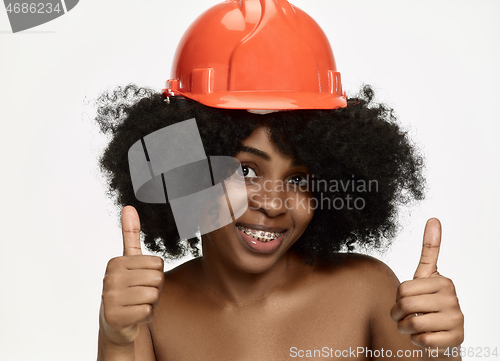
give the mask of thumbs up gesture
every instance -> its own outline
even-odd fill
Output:
[[[440,221],[434,218],[428,220],[425,228],[421,258],[414,275],[414,279],[400,284],[397,293],[397,301],[391,312],[391,316],[401,334],[410,334],[412,342],[419,347],[438,349],[440,356],[448,348],[459,346],[463,342],[464,332],[463,328],[464,318],[460,309],[453,282],[449,279],[440,275],[437,269],[437,264],[441,241],[441,226]]]
[[[103,283],[102,301],[100,319],[101,331],[107,340],[117,345],[124,346],[132,343],[138,335],[139,329],[139,324],[151,322],[153,315],[153,311],[158,303],[164,279],[163,266],[163,260],[159,257],[154,256],[142,255],[140,243],[140,220],[135,208],[128,206],[123,209],[121,218],[123,241],[123,256],[111,259],[108,263]]]

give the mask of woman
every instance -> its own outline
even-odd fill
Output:
[[[308,104],[308,91],[297,94],[294,111],[274,111],[290,109],[279,92],[269,90],[274,84],[272,79],[287,79],[295,74],[286,64],[268,66],[269,73],[247,94],[236,88],[246,81],[245,90],[255,77],[241,78],[252,66],[261,70],[263,66],[247,56],[268,45],[277,46],[267,29],[295,27],[284,39],[290,39],[298,29],[314,27],[301,11],[282,1],[262,0],[258,12],[250,12],[252,1],[233,2],[216,7],[193,26],[190,32],[205,35],[196,27],[207,23],[207,17],[222,19],[225,30],[248,31],[247,37],[232,54],[229,78],[219,80],[220,71],[198,66],[191,74],[193,85],[198,78],[208,80],[204,85],[187,90],[174,79],[165,95],[131,86],[103,97],[99,120],[103,130],[114,135],[100,163],[109,176],[110,188],[121,206],[129,204],[137,208],[125,207],[122,213],[124,256],[110,260],[105,276],[100,321],[99,360],[281,360],[297,357],[335,359],[364,359],[394,357],[417,359],[432,357],[454,359],[451,348],[461,344],[463,337],[463,320],[452,282],[437,273],[436,264],[440,238],[439,221],[430,219],[425,231],[422,257],[413,281],[400,284],[388,266],[370,257],[338,251],[352,251],[356,245],[379,247],[396,232],[396,206],[423,197],[422,161],[387,107],[373,102],[373,92],[367,88],[344,108],[342,91],[333,60],[327,59],[329,74],[330,94],[317,94]],[[221,228],[201,236],[201,256],[165,274],[161,258],[141,255],[139,229],[143,230],[145,245],[152,250],[174,258],[188,250],[199,256],[198,239],[194,237],[183,243],[175,226],[172,209],[166,204],[148,204],[137,201],[129,173],[127,151],[137,141],[155,131],[191,118],[196,120],[205,151],[209,155],[233,156],[240,161],[246,184],[248,207],[242,216]],[[176,70],[181,73],[194,56],[189,35],[181,44]],[[292,59],[310,48],[296,49],[303,39],[292,39],[292,55],[279,57]],[[440,347],[434,353],[422,353],[423,347]],[[237,62],[246,62],[240,75],[235,71]],[[226,92],[218,93],[220,83],[229,84]],[[257,98],[263,95],[274,102],[268,104]],[[300,62],[301,71],[308,58],[304,56]],[[234,18],[228,27],[228,12]]]

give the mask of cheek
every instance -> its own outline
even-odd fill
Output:
[[[291,214],[295,224],[297,228],[304,229],[308,226],[314,214],[314,212],[317,206],[317,202],[315,198],[311,194],[307,193],[292,193],[287,197],[286,204],[288,210]]]
[[[227,241],[231,239],[235,236],[235,230],[234,225],[230,224],[220,228],[216,230],[206,234],[202,236],[202,241],[206,243],[209,247],[217,250],[216,252],[221,253],[232,252],[232,242]]]
[[[253,209],[258,209],[262,206],[263,202],[263,198],[265,194],[265,192],[260,184],[256,184],[248,183],[246,185],[246,196],[248,204],[248,208]]]

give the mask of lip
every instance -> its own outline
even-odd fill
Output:
[[[264,231],[280,233],[283,232],[281,236],[271,241],[267,242],[262,242],[255,239],[241,231],[235,227],[236,232],[237,232],[240,239],[244,245],[252,251],[257,253],[268,254],[275,252],[281,245],[284,238],[287,232],[276,228],[271,228],[260,226],[260,228],[255,228],[256,224],[252,227],[250,225],[238,224],[240,226],[248,228],[252,228],[260,230]]]

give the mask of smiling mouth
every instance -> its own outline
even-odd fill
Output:
[[[260,230],[253,229],[240,226],[236,226],[237,229],[256,240],[264,243],[272,241],[280,237],[284,232],[277,233],[273,232],[267,232]]]

